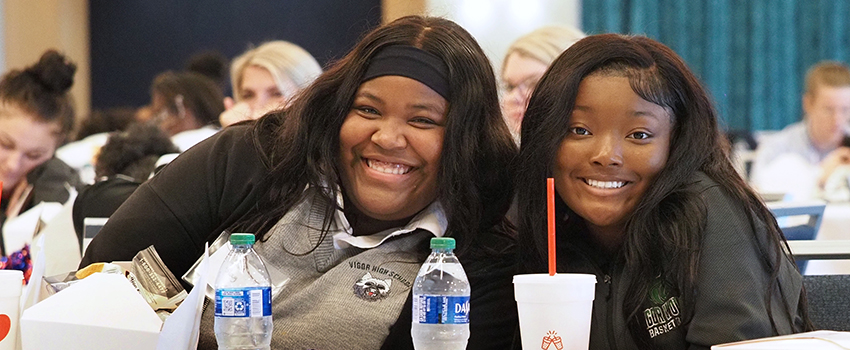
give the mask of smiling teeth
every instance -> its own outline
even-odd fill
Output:
[[[624,186],[626,182],[622,181],[607,181],[609,182],[586,179],[585,182],[589,185],[593,187],[608,189],[612,189],[619,188]]]
[[[382,162],[377,160],[367,159],[367,166],[372,169],[382,173],[388,174],[401,175],[407,173],[413,168],[402,164]]]

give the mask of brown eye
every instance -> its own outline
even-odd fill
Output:
[[[28,153],[24,156],[30,160],[36,160],[40,159],[43,155],[42,153]]]
[[[380,115],[380,112],[376,109],[372,107],[368,106],[357,106],[353,108],[353,109],[357,111],[360,115],[370,119],[375,118]]]
[[[590,131],[585,128],[581,127],[573,127],[569,129],[570,132],[577,135],[590,135]]]
[[[635,132],[629,135],[632,138],[640,140],[647,139],[651,137],[651,136],[649,133],[640,131],[639,132]]]
[[[438,125],[438,123],[433,120],[429,118],[421,117],[417,117],[412,119],[411,118],[411,123],[425,125],[431,126],[432,125]]]

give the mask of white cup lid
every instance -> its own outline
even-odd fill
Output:
[[[559,303],[577,301],[593,301],[595,293],[596,276],[591,274],[568,274],[564,273],[551,276],[547,274],[531,274],[515,275],[513,278],[515,294],[515,300],[519,303]]]
[[[0,297],[17,297],[21,295],[23,279],[23,272],[18,270],[0,270]]]
[[[547,284],[580,283],[596,283],[596,276],[592,274],[566,273],[557,273],[553,276],[546,274],[521,274],[513,276],[513,283],[534,284]]]

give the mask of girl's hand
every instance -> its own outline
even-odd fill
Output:
[[[244,102],[235,103],[231,97],[226,97],[224,100],[225,111],[221,113],[219,120],[222,127],[225,127],[243,120],[252,119],[253,113],[249,104]]]
[[[823,187],[826,181],[835,170],[840,166],[850,164],[850,147],[839,147],[839,148],[829,153],[821,163],[821,175],[818,183],[821,188]]]

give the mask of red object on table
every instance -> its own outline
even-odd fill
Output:
[[[549,275],[554,276],[556,272],[555,236],[555,207],[554,197],[555,193],[554,186],[554,178],[547,178],[547,208],[548,230],[548,259]]]

